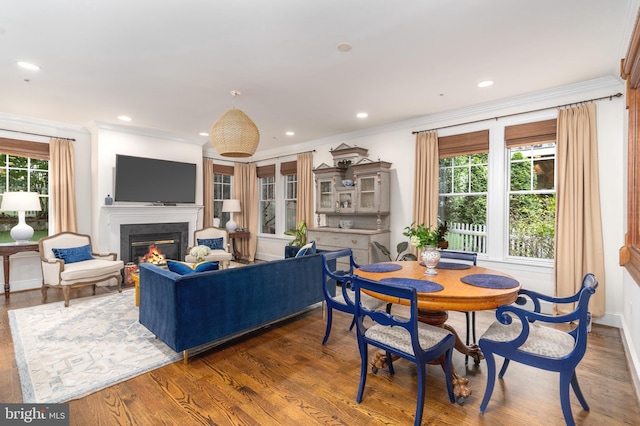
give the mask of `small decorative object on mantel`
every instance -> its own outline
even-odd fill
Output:
[[[406,227],[403,235],[409,237],[411,245],[418,248],[418,250],[422,251],[421,256],[427,267],[427,269],[424,274],[430,276],[437,275],[435,268],[440,259],[440,254],[436,247],[438,243],[438,233],[437,229],[432,230],[430,226],[427,227],[422,224],[415,225],[415,221],[411,225]]]
[[[105,205],[112,205],[113,203],[113,199],[110,195],[109,193],[106,198],[105,196]]]

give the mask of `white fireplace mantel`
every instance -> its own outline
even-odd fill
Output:
[[[102,206],[102,222],[108,229],[108,248],[109,252],[117,253],[119,259],[121,258],[120,249],[120,225],[133,224],[160,223],[168,223],[187,222],[189,225],[189,247],[193,244],[192,238],[197,225],[198,213],[203,207],[202,205],[182,205],[168,206],[146,205],[125,205],[113,204],[115,205]]]

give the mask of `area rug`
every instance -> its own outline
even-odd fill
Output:
[[[138,322],[138,309],[135,305],[135,292],[131,289],[122,292],[72,300],[66,309],[63,301],[8,311],[24,403],[59,403],[82,397],[182,358],[181,354],[174,351],[158,339],[147,329]]]

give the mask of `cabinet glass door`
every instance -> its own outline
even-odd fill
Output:
[[[319,198],[319,201],[317,209],[319,211],[334,211],[333,200],[332,180],[328,180],[326,181],[319,181],[319,190],[318,194]]]
[[[353,197],[353,193],[354,192],[350,191],[349,192],[345,192],[339,193],[339,207],[341,212],[353,212],[354,210]]]
[[[376,196],[375,177],[366,177],[358,179],[359,199],[358,211],[376,211],[377,208],[376,203]]]

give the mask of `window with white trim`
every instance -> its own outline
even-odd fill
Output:
[[[222,205],[224,200],[232,199],[232,184],[233,176],[226,174],[214,173],[213,192],[213,218],[220,218],[220,227],[225,227],[226,222],[230,220],[230,212],[222,212]]]

